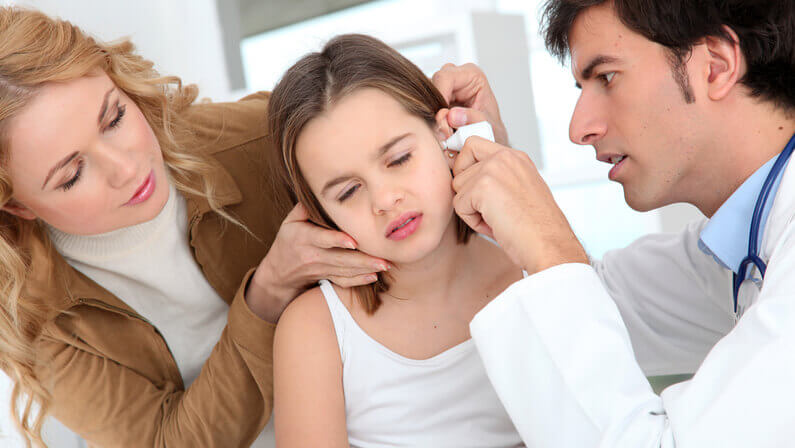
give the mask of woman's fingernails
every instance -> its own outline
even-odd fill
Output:
[[[390,267],[386,264],[382,263],[377,263],[375,266],[376,270],[379,271],[387,271],[389,268]]]
[[[343,245],[345,247],[349,249],[354,249],[356,248],[354,244],[353,243],[349,241],[345,241]]]
[[[377,275],[368,275],[367,277],[366,275],[366,280],[371,283],[377,281]]]

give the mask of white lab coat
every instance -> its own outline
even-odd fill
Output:
[[[495,389],[528,447],[679,447],[761,448],[795,446],[795,211],[795,164],[789,164],[783,175],[763,235],[761,257],[769,264],[760,295],[736,325],[732,308],[731,273],[699,250],[696,243],[705,222],[690,225],[682,234],[646,236],[625,249],[608,253],[602,262],[592,265],[568,264],[553,267],[515,283],[477,314],[471,324],[471,333]],[[691,380],[668,387],[660,396],[654,394],[644,375],[696,372]]]

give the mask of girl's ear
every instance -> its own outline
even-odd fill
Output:
[[[451,170],[452,171],[456,158],[457,154],[458,156],[458,151],[456,151],[445,149],[447,150],[443,150],[444,155],[448,165]]]
[[[28,208],[11,198],[1,210],[26,220],[32,220],[36,218],[36,215]]]
[[[435,133],[437,138],[440,142],[445,140],[453,134],[453,130],[450,126],[447,119],[450,109],[444,108],[438,111],[435,116],[436,126]]]

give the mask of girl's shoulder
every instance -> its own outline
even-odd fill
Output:
[[[335,297],[327,297],[320,286],[316,286],[302,293],[288,305],[277,323],[276,338],[285,341],[292,341],[287,344],[295,343],[303,345],[307,343],[318,344],[322,346],[333,343],[336,352],[337,341],[331,309],[334,305],[335,300],[339,302],[336,306],[344,306],[345,297],[350,295],[348,289],[335,287],[334,291],[339,294],[339,300]],[[327,288],[332,288],[331,283],[327,283]]]

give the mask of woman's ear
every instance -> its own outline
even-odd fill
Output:
[[[10,199],[2,208],[2,210],[23,219],[32,220],[36,218],[36,216],[30,209],[13,199]]]
[[[724,30],[731,40],[725,38],[720,36],[709,36],[704,40],[709,54],[708,94],[710,99],[715,100],[719,100],[727,96],[728,94],[742,76],[745,69],[744,66],[738,36],[731,28],[724,26]]]

